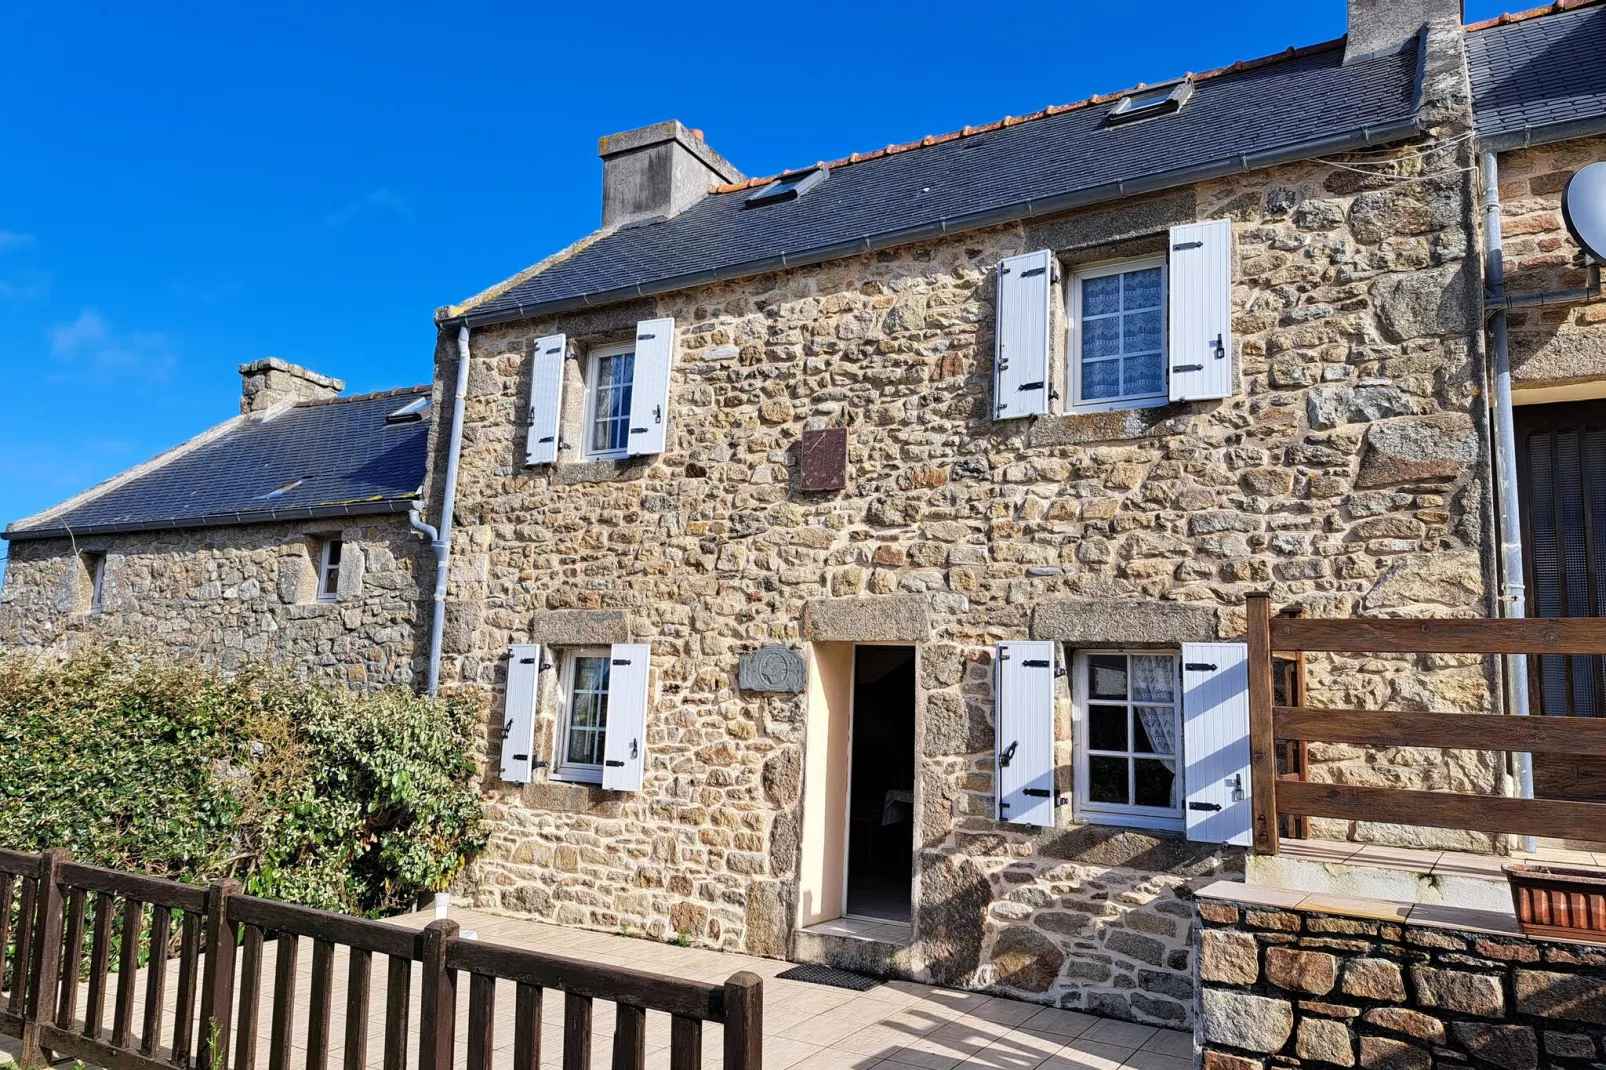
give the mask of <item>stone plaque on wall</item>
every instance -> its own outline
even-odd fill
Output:
[[[770,692],[792,694],[800,693],[805,687],[805,666],[802,658],[793,648],[773,643],[742,656],[739,663],[739,687],[745,691]]]
[[[847,480],[847,429],[838,427],[806,430],[802,434],[800,457],[801,490],[813,492],[845,489]]]

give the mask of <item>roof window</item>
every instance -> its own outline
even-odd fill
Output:
[[[427,395],[421,395],[402,407],[386,415],[386,424],[396,424],[422,421],[431,403],[431,398]]]
[[[745,205],[750,208],[778,202],[794,200],[823,183],[830,173],[827,167],[820,166],[807,171],[784,176],[768,184],[746,198]]]
[[[1193,93],[1194,85],[1191,79],[1184,79],[1175,83],[1157,87],[1140,89],[1123,96],[1106,115],[1105,123],[1112,126],[1177,112],[1188,102]]]

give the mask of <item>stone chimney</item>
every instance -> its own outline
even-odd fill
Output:
[[[1422,27],[1431,21],[1442,19],[1454,19],[1458,27],[1463,19],[1464,0],[1348,0],[1348,25],[1344,60],[1346,64],[1362,58],[1396,51],[1417,36]]]
[[[672,120],[602,138],[599,143],[599,155],[603,161],[603,227],[676,214],[708,193],[711,186],[741,180],[746,176],[706,144],[700,130],[689,130],[677,121]]]
[[[272,356],[239,366],[238,371],[242,377],[241,414],[260,413],[284,401],[326,399],[338,396],[345,387],[344,381],[328,377]]]

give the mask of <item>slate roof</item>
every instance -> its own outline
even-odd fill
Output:
[[[387,425],[385,417],[430,390],[427,386],[404,390],[301,403],[265,421],[242,418],[191,448],[181,447],[128,478],[114,479],[103,492],[92,491],[77,501],[9,526],[3,536],[11,540],[120,531],[191,528],[292,518],[397,512],[408,508],[423,481],[429,420]],[[274,496],[273,492],[298,480],[303,482]]]
[[[1419,46],[1344,66],[1342,40],[1199,76],[1192,100],[1177,114],[1113,128],[1102,122],[1116,94],[974,132],[840,166],[817,188],[794,201],[746,209],[747,191],[711,194],[672,218],[627,227],[588,239],[533,272],[441,316],[441,323],[500,322],[814,262],[918,240],[932,234],[973,229],[1318,154],[1400,139],[1415,134],[1419,86]]]
[[[1591,3],[1562,5],[1521,16],[1510,16],[1469,27],[1467,44],[1477,131],[1485,146],[1496,150],[1578,136],[1590,131],[1606,133],[1606,4]]]

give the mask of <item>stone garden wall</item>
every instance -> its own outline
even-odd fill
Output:
[[[1212,901],[1200,901],[1200,996],[1204,1070],[1262,1070],[1266,1067],[1360,1067],[1364,1070],[1430,1070],[1434,1067],[1587,1070],[1606,1060],[1606,949],[1593,946]]]
[[[312,677],[360,689],[411,685],[427,656],[427,622],[420,615],[434,571],[427,544],[409,530],[405,515],[199,529],[10,542],[4,587],[0,591],[0,649],[61,653],[88,639],[126,640],[227,672],[253,661],[268,661]],[[345,539],[339,600],[330,604],[316,601],[318,540],[331,537]],[[89,613],[91,581],[80,554],[104,554],[106,560],[100,613]]]

